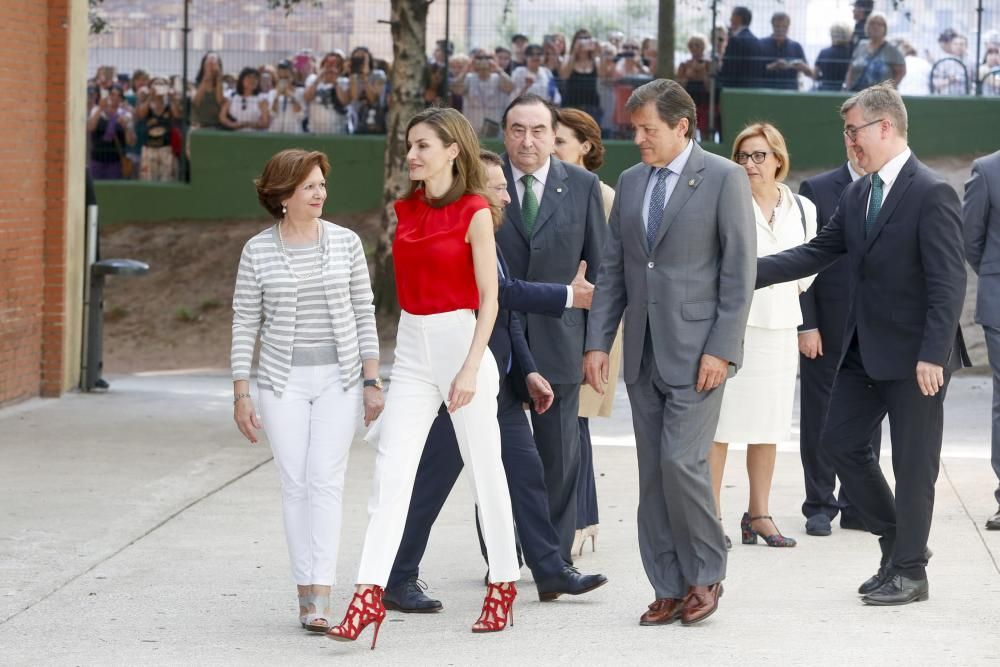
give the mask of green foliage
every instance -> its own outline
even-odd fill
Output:
[[[197,321],[198,316],[185,306],[180,306],[175,312],[175,316],[178,321],[189,323],[192,322]]]
[[[223,306],[223,302],[216,298],[210,298],[203,301],[200,305],[200,310],[203,312],[211,310],[219,309]]]
[[[99,7],[104,0],[88,0],[89,34],[100,34],[110,30],[110,25],[100,12]],[[277,9],[283,9],[285,16],[290,15],[296,6],[306,3],[314,7],[318,7],[322,6],[322,0],[265,0],[268,8],[272,10]],[[183,1],[192,2],[195,0],[180,0]]]

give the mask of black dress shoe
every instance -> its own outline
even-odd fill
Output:
[[[442,603],[425,595],[423,591],[427,588],[426,584],[414,576],[398,586],[384,589],[382,600],[386,609],[394,610],[406,613],[434,613],[443,609]]]
[[[986,521],[986,530],[1000,530],[1000,508],[998,508],[997,512],[991,517]]]
[[[828,536],[832,534],[831,518],[825,514],[817,514],[809,517],[806,522],[806,533],[811,536]]]
[[[539,598],[541,602],[554,601],[561,595],[581,595],[594,590],[607,583],[607,578],[601,574],[586,575],[580,574],[578,570],[571,566],[566,566],[558,574],[540,581],[536,582]]]
[[[863,597],[862,602],[868,605],[879,606],[894,606],[908,604],[913,602],[929,600],[929,588],[927,579],[918,580],[896,574],[888,577],[881,587]]]
[[[864,596],[877,590],[884,584],[889,577],[889,575],[885,567],[881,566],[875,574],[859,586],[858,590],[858,594]]]

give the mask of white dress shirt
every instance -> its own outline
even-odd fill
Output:
[[[882,190],[882,205],[888,199],[889,193],[903,166],[912,154],[910,149],[907,146],[900,154],[890,160],[877,172],[883,181]],[[870,209],[871,194],[869,196],[869,205],[866,209],[866,217],[869,207]]]
[[[540,206],[547,178],[551,164],[551,158],[548,158],[542,166],[537,170],[531,174],[535,178],[532,189]],[[513,160],[510,163],[518,200],[523,209],[524,185],[521,179],[527,173],[522,171],[514,165]]]
[[[686,148],[670,163],[666,167],[670,172],[665,181],[664,210],[674,190],[693,150],[693,141],[689,140]],[[648,213],[651,196],[657,180],[656,175],[660,168],[651,166],[642,206],[642,217],[644,228],[648,230]]]

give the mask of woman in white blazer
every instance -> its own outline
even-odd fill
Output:
[[[720,492],[729,442],[747,442],[747,468],[749,480],[749,505],[740,522],[743,544],[756,544],[758,535],[771,547],[794,547],[796,540],[782,536],[770,516],[768,503],[776,456],[776,442],[792,439],[791,428],[798,357],[798,327],[802,322],[798,295],[812,284],[813,277],[767,287],[754,291],[744,342],[744,363],[738,374],[727,382],[710,460],[717,511],[721,514]],[[734,140],[732,159],[745,168],[750,183],[756,222],[758,258],[800,245],[816,235],[816,207],[807,199],[798,197],[782,182],[789,171],[789,156],[784,139],[775,126],[757,122],[746,127]]]

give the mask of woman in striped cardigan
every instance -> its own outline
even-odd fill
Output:
[[[350,446],[362,409],[366,425],[378,417],[383,405],[379,372],[379,350],[370,280],[362,244],[356,233],[321,219],[329,162],[323,153],[295,149],[278,152],[267,164],[256,184],[259,202],[278,222],[249,240],[242,251],[233,301],[232,369],[234,384],[234,418],[242,434],[253,444],[261,427],[267,435],[281,479],[284,523],[293,576],[298,589],[300,622],[308,631],[325,632],[329,629],[329,596],[335,573],[341,523],[343,486]],[[255,411],[249,381],[254,348],[259,335],[261,344],[257,376],[260,415]]]

